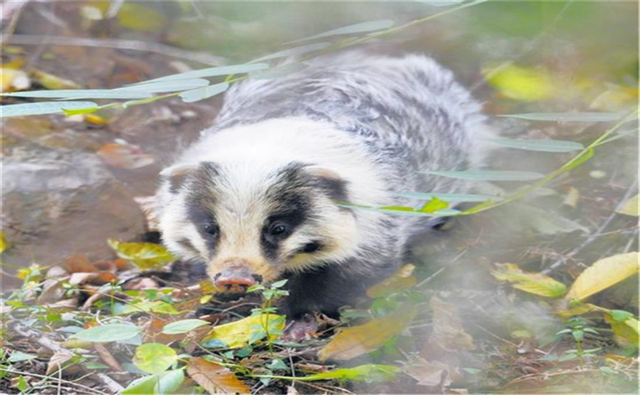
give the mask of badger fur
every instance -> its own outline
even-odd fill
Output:
[[[391,57],[351,51],[342,54],[318,58],[305,63],[306,69],[275,79],[249,79],[232,87],[226,94],[224,105],[214,126],[204,131],[199,141],[185,151],[175,163],[162,172],[162,185],[158,193],[160,228],[164,242],[171,251],[184,258],[205,262],[210,276],[215,281],[230,267],[239,268],[255,280],[267,283],[286,278],[290,295],[282,307],[289,317],[295,319],[309,312],[333,313],[399,267],[409,239],[425,231],[430,225],[429,219],[416,216],[400,216],[346,206],[339,202],[368,206],[408,205],[419,206],[425,202],[400,198],[390,192],[465,192],[468,188],[463,181],[423,174],[424,170],[463,170],[479,167],[483,158],[481,139],[487,134],[479,105],[448,71],[426,56]]]

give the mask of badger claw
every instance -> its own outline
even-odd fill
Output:
[[[301,317],[301,318],[290,321],[286,326],[284,331],[283,340],[294,342],[299,342],[311,340],[316,338],[319,336],[317,332],[320,326],[314,314],[308,313]]]

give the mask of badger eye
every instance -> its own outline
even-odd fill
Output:
[[[282,237],[288,233],[289,229],[285,224],[281,223],[274,223],[269,227],[268,231],[269,235],[274,236]]]
[[[206,224],[204,228],[204,232],[210,235],[214,235],[213,236],[217,235],[218,231],[218,226],[215,224]]]

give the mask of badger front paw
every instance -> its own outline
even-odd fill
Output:
[[[282,340],[294,342],[299,342],[311,340],[316,338],[319,336],[320,324],[315,313],[307,313],[297,319],[294,319],[288,322],[285,328]]]

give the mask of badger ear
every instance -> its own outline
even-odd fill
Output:
[[[347,181],[339,175],[339,173],[332,169],[326,167],[315,165],[310,165],[305,167],[305,171],[313,176],[316,181],[316,185],[327,193],[331,199],[339,201],[348,201],[347,190]]]
[[[199,168],[199,163],[188,163],[186,164],[180,164],[176,165],[166,168],[160,172],[161,178],[169,184],[169,191],[172,193],[177,193],[180,188],[184,183],[188,176]]]

